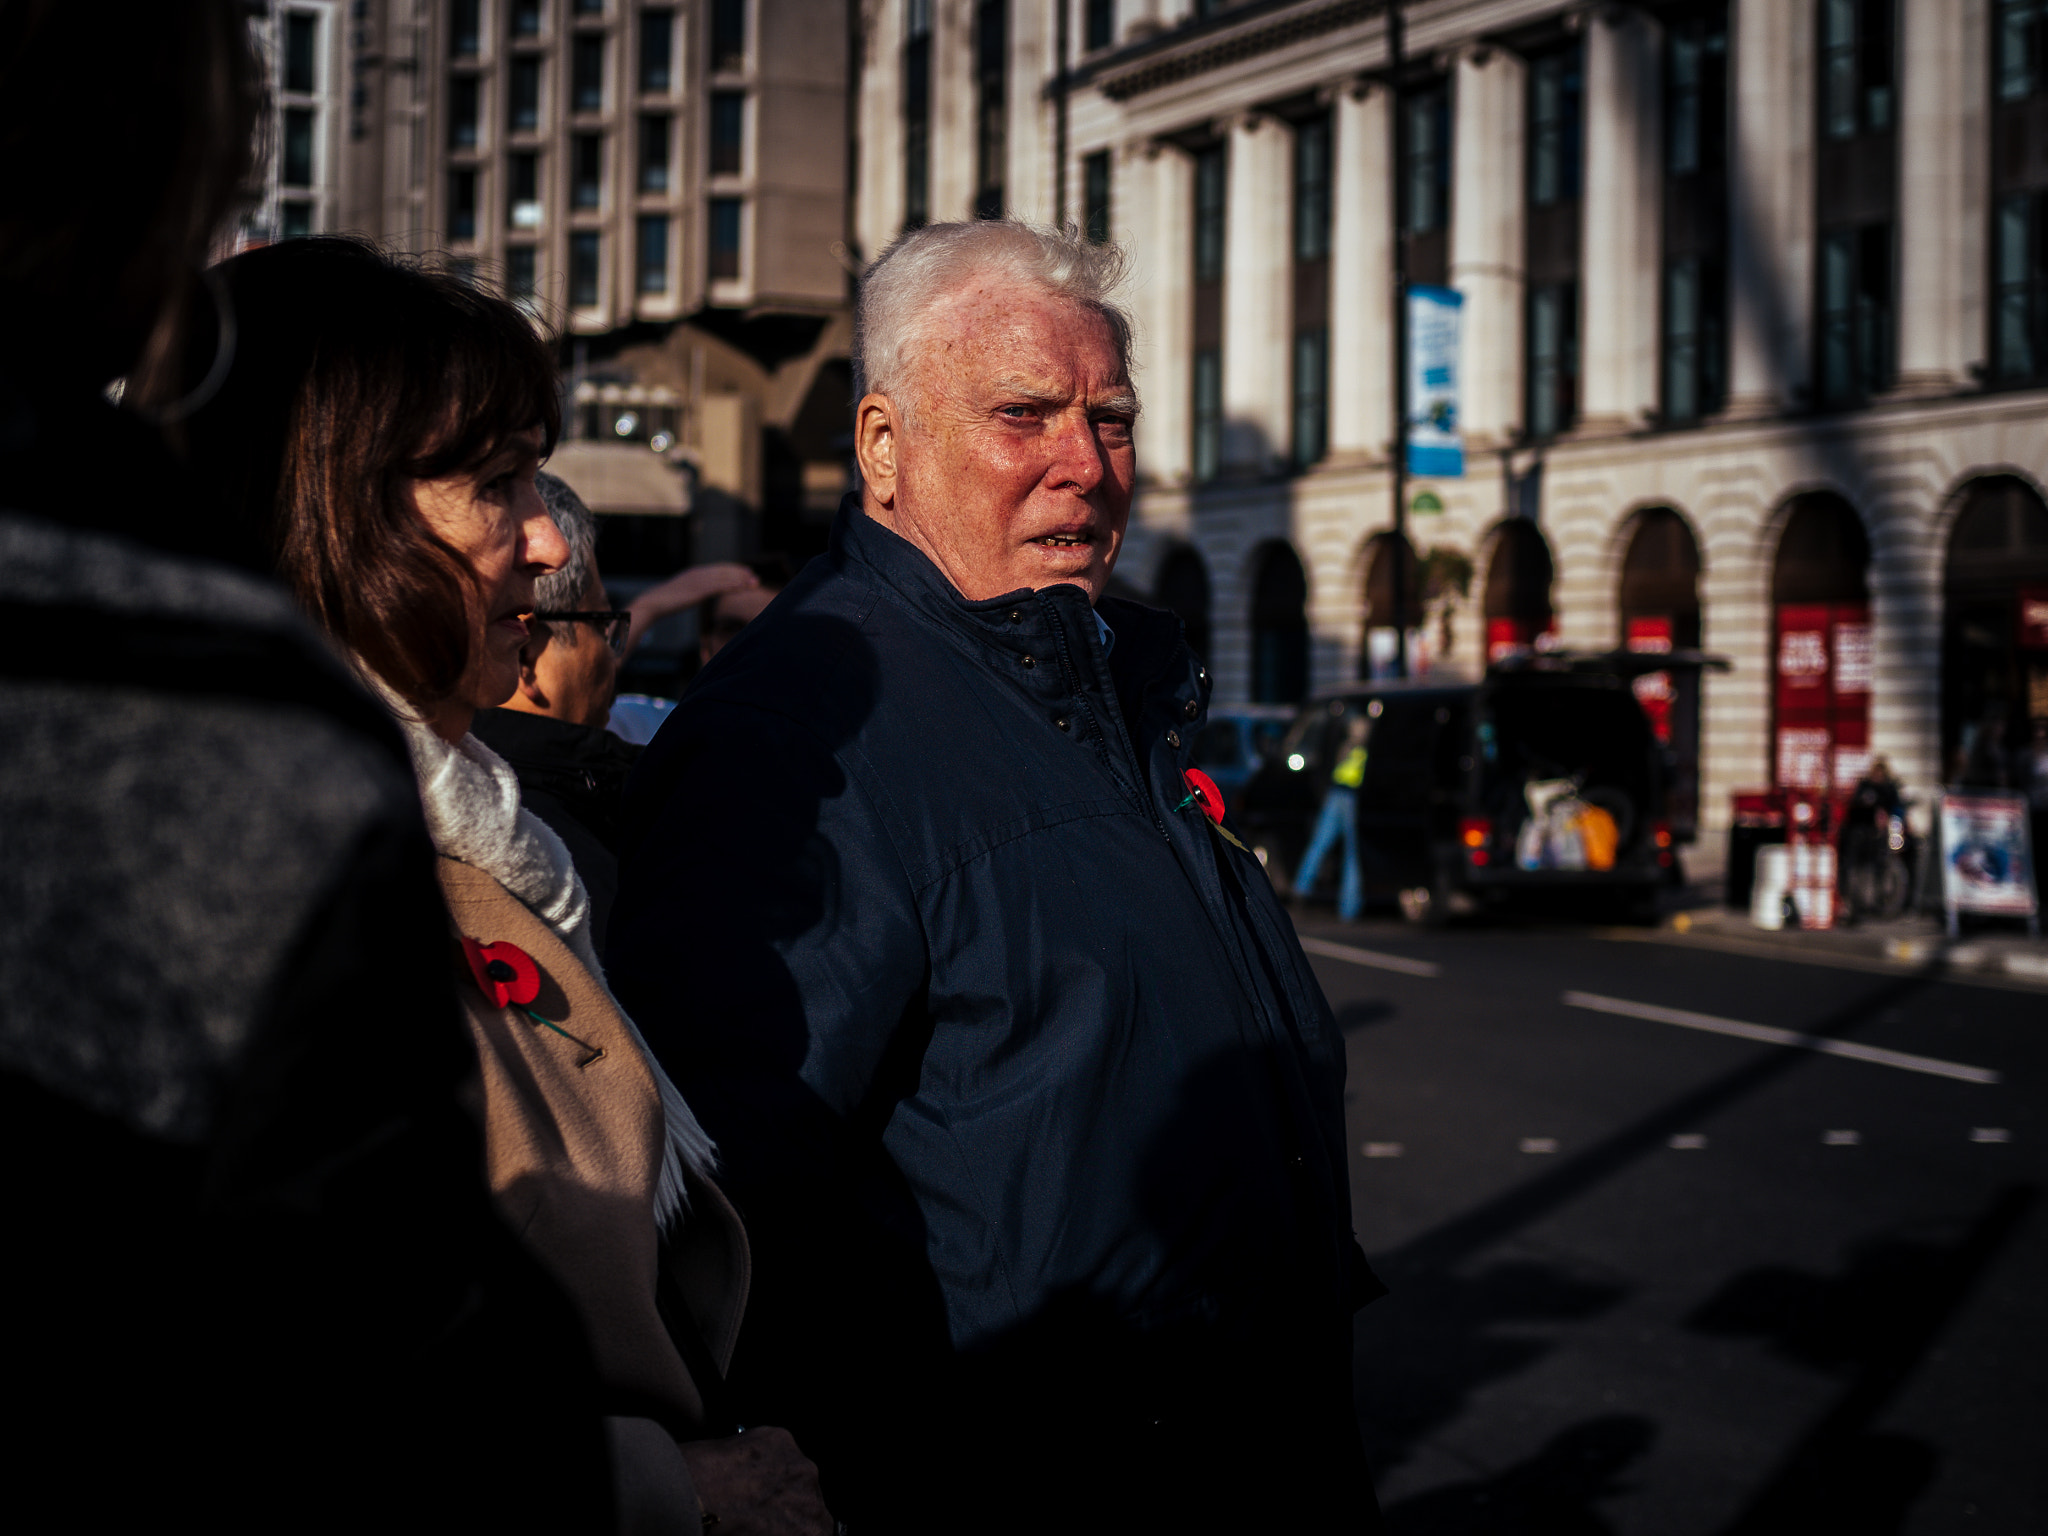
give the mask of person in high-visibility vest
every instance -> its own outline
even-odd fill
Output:
[[[1294,878],[1294,896],[1305,897],[1313,887],[1323,858],[1341,835],[1344,853],[1338,900],[1338,914],[1345,922],[1357,919],[1362,913],[1363,897],[1355,802],[1365,773],[1369,722],[1361,713],[1350,721],[1314,833]]]

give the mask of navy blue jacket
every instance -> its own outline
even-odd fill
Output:
[[[614,988],[721,1147],[725,1176],[755,1238],[756,1284],[732,1384],[754,1421],[789,1424],[826,1473],[828,1498],[875,1529],[914,1529],[902,1483],[962,1421],[1006,1425],[1001,1453],[973,1435],[976,1474],[1016,1481],[1036,1422],[1091,1423],[1101,1436],[1164,1425],[1207,1402],[1180,1447],[1196,1446],[1249,1393],[1269,1418],[1329,1417],[1349,1434],[1349,1314],[1377,1289],[1351,1236],[1342,1109],[1343,1043],[1290,925],[1255,859],[1216,836],[1183,782],[1210,685],[1172,615],[1112,598],[1098,609],[1116,637],[1107,657],[1084,592],[1068,584],[970,603],[911,545],[864,515],[850,497],[822,556],[702,674],[646,753],[627,790],[625,856],[607,960]]]

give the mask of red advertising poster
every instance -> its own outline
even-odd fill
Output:
[[[1774,744],[1774,769],[1779,786],[1850,791],[1870,764],[1869,712],[1873,677],[1872,635],[1867,606],[1860,605],[1788,604],[1778,607],[1774,654],[1776,726]]]
[[[1528,648],[1532,637],[1529,632],[1531,626],[1511,618],[1495,618],[1487,620],[1487,658],[1489,663]]]
[[[1651,725],[1658,741],[1668,745],[1671,739],[1671,712],[1676,696],[1669,673],[1659,672],[1645,674],[1634,679],[1631,686]],[[1667,615],[1633,617],[1627,620],[1625,647],[1632,653],[1668,654],[1673,648],[1673,620]]]
[[[2023,649],[2048,649],[2048,586],[2024,586],[2019,589],[2019,646]]]

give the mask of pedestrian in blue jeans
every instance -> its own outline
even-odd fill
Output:
[[[1332,777],[1314,833],[1296,873],[1293,889],[1295,897],[1306,897],[1314,885],[1322,860],[1341,834],[1345,849],[1338,900],[1338,914],[1343,921],[1353,921],[1362,914],[1363,898],[1356,813],[1357,796],[1363,780],[1367,756],[1368,721],[1361,715],[1351,721],[1345,737],[1344,750]]]

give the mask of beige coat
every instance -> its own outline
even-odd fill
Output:
[[[653,1205],[664,1144],[663,1115],[651,1068],[604,989],[552,930],[488,873],[445,856],[439,859],[440,880],[458,932],[484,943],[509,941],[535,960],[542,982],[532,1010],[606,1054],[580,1069],[589,1052],[514,1008],[497,1009],[466,979],[461,987],[479,1057],[489,1176],[500,1208],[512,1227],[570,1294],[588,1327],[600,1375],[608,1387],[664,1404],[675,1423],[702,1424],[704,1404],[656,1309],[657,1239]],[[670,1253],[683,1295],[720,1370],[730,1362],[749,1281],[750,1254],[739,1218],[716,1185],[686,1174],[689,1202]]]

